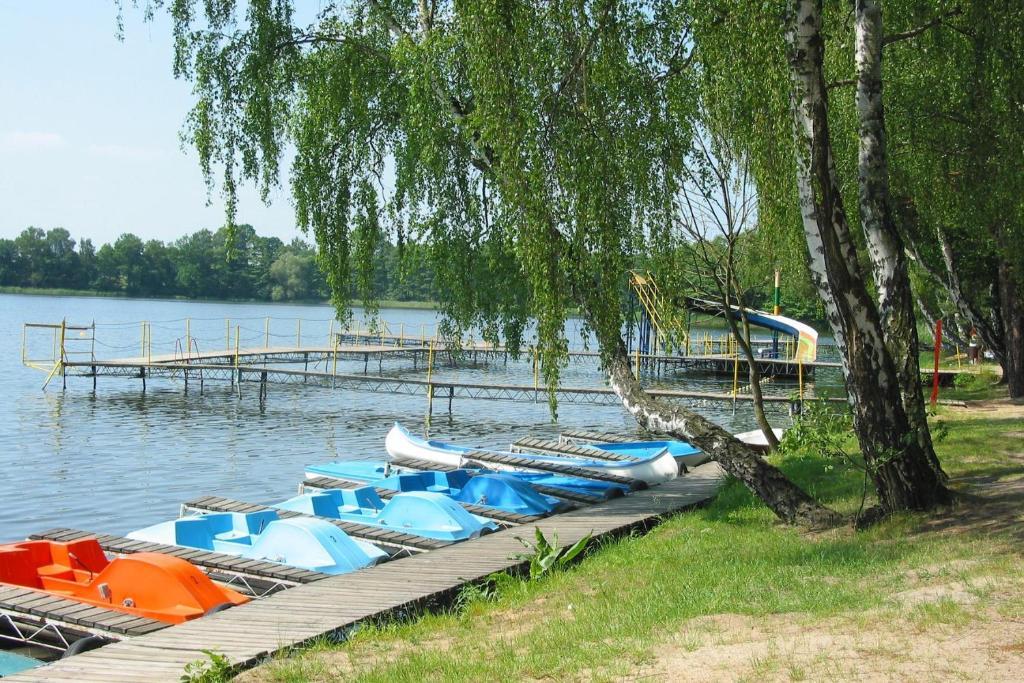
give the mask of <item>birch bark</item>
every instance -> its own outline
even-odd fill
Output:
[[[855,0],[855,53],[857,72],[856,105],[858,120],[858,182],[860,217],[877,291],[878,304],[885,341],[896,365],[904,407],[921,449],[942,481],[946,479],[932,447],[921,385],[917,330],[904,246],[895,224],[890,201],[889,176],[883,99],[882,62],[883,24],[880,4],[875,0]]]
[[[950,494],[920,443],[903,404],[901,375],[887,346],[878,309],[869,294],[850,233],[835,170],[828,123],[827,98],[823,67],[824,46],[821,28],[821,0],[792,0],[787,15],[787,38],[792,85],[791,100],[793,110],[799,198],[812,278],[822,299],[837,344],[843,356],[843,368],[857,436],[883,510],[925,509],[949,500]]]

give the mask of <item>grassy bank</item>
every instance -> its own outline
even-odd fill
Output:
[[[8,286],[0,286],[0,294],[11,294],[37,296],[115,298],[164,301],[193,301],[207,303],[257,303],[271,305],[329,305],[330,301],[321,299],[305,300],[277,301],[252,299],[219,299],[193,298],[181,296],[155,297],[133,297],[123,292],[117,292],[56,288],[35,288]],[[427,301],[410,301],[382,300],[377,303],[379,308],[422,310],[437,310],[437,303]],[[353,307],[363,307],[363,302],[357,300],[352,302]]]
[[[363,680],[368,681],[574,679],[601,680],[634,677],[734,680],[796,680],[844,677],[870,669],[922,679],[973,674],[993,664],[969,659],[985,648],[967,648],[961,658],[954,646],[935,648],[945,638],[969,644],[968,635],[996,630],[992,638],[1024,643],[1024,578],[1017,546],[1003,530],[995,533],[959,523],[980,505],[973,502],[946,514],[947,531],[923,531],[935,518],[907,514],[859,534],[847,528],[812,535],[779,525],[767,509],[734,481],[706,508],[673,517],[647,535],[606,543],[573,569],[533,582],[503,577],[487,590],[468,589],[452,611],[365,629],[341,646],[324,644],[241,675],[247,681]],[[946,408],[938,417],[939,454],[960,489],[973,480],[1008,486],[1024,476],[1021,430],[1022,411],[981,413]],[[814,494],[847,514],[861,502],[862,474],[848,465],[797,452],[778,464]]]

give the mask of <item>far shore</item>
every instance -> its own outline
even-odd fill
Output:
[[[66,297],[105,298],[148,301],[164,301],[210,303],[261,304],[279,306],[288,305],[327,306],[331,305],[328,299],[302,299],[283,301],[252,299],[195,298],[180,296],[133,296],[123,292],[111,292],[95,290],[85,290],[58,288],[35,288],[11,286],[0,286],[0,294],[36,296]],[[403,301],[382,299],[376,303],[379,308],[427,310],[438,310],[438,306],[435,302],[425,301]],[[362,300],[353,300],[351,306],[357,308],[364,308]]]

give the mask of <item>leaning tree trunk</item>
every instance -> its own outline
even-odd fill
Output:
[[[841,516],[816,501],[750,447],[737,439],[727,431],[701,415],[678,405],[654,398],[644,390],[631,368],[628,353],[621,334],[621,316],[617,307],[609,307],[593,300],[593,290],[578,286],[574,291],[574,296],[596,337],[610,385],[626,409],[643,429],[656,433],[664,433],[689,442],[716,460],[726,472],[741,481],[784,522],[818,528],[834,526],[841,521]]]
[[[626,348],[619,335],[610,335],[609,339],[599,341],[611,386],[627,410],[641,426],[651,432],[668,434],[691,443],[710,455],[730,474],[742,482],[779,517],[786,522],[817,528],[832,527],[842,519],[839,515],[816,501],[750,447],[737,439],[726,430],[699,414],[650,396],[642,387],[632,372]]]
[[[748,364],[748,378],[751,390],[755,419],[770,449],[778,448],[779,442],[768,420],[764,410],[764,402],[761,384],[762,376],[750,342],[750,327],[745,308],[739,300],[737,307],[740,313],[743,326],[742,335],[739,326],[726,309],[725,313],[726,319]]]
[[[874,0],[855,0],[856,64],[857,72],[856,107],[858,119],[858,178],[860,216],[877,292],[878,305],[885,341],[896,365],[903,402],[911,428],[915,433],[921,450],[941,480],[946,479],[932,446],[923,396],[914,305],[910,284],[904,246],[896,228],[890,201],[889,176],[883,103],[882,58],[883,28],[881,6]]]
[[[787,28],[799,196],[811,276],[824,305],[837,346],[843,356],[843,369],[861,451],[874,482],[881,507],[886,511],[925,509],[950,501],[950,493],[922,445],[903,405],[901,375],[886,344],[878,310],[868,292],[848,225],[834,166],[828,122],[826,89],[823,69],[824,49],[821,27],[821,0],[791,0]]]

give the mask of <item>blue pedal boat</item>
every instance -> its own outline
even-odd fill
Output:
[[[429,471],[392,471],[385,474],[385,467],[380,467],[380,476],[367,478],[365,470],[361,477],[343,476],[339,478],[371,484],[375,487],[402,493],[417,491],[423,491],[439,493],[462,503],[485,506],[508,512],[526,515],[547,515],[564,505],[559,499],[540,494],[527,484],[513,477],[497,473],[479,474],[463,469],[449,472]]]
[[[375,482],[374,486],[400,492],[427,491],[440,493],[462,503],[486,506],[509,512],[527,515],[547,515],[562,505],[558,499],[538,493],[527,484],[513,477],[498,473],[476,474],[463,469],[450,472],[426,471],[413,473],[395,474]]]
[[[280,519],[276,511],[267,510],[253,513],[216,513],[188,516],[130,532],[128,538],[150,542],[181,546],[235,555],[249,559],[267,561],[334,575],[347,573],[374,564],[389,556],[386,552],[367,542],[352,538],[328,521],[304,518]]]
[[[444,541],[459,541],[473,538],[500,528],[495,522],[469,513],[454,501],[441,493],[421,491],[402,493],[384,502],[372,487],[362,487],[355,489],[331,489],[303,494],[274,505],[276,508],[373,526],[393,531]]]
[[[621,496],[630,490],[625,486],[601,481],[578,478],[550,473],[506,471],[501,473],[485,468],[464,468],[479,475],[498,474],[503,477],[511,478],[528,485],[546,486],[563,490],[569,493],[583,494],[605,498]],[[377,485],[379,481],[397,474],[417,473],[427,471],[403,466],[397,466],[385,461],[338,461],[317,465],[306,466],[305,475],[310,478],[327,477],[348,480]]]

